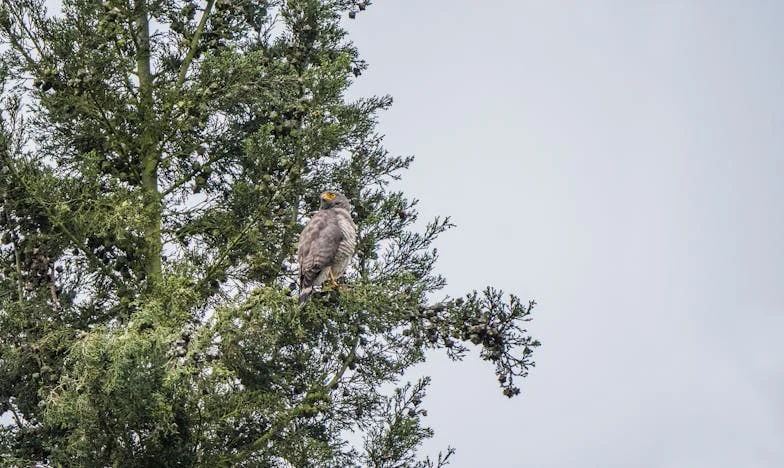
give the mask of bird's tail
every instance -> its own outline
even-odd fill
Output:
[[[307,301],[313,290],[313,286],[309,286],[302,289],[299,295],[298,305],[299,309],[302,309]]]

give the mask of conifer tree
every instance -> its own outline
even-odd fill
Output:
[[[388,188],[412,160],[387,153],[376,128],[378,113],[392,104],[388,96],[349,101],[344,92],[366,67],[341,25],[367,8],[370,2],[335,0],[63,0],[61,12],[46,12],[44,0],[0,0],[2,115],[0,153],[0,412],[9,422],[0,428],[1,463],[18,466],[441,466],[448,463],[452,448],[432,459],[418,455],[418,446],[433,433],[422,421],[427,378],[407,383],[402,373],[425,359],[426,351],[437,348],[459,361],[473,345],[494,368],[505,396],[519,394],[519,379],[526,376],[538,343],[524,329],[534,305],[489,287],[457,299],[440,295],[446,280],[435,271],[434,239],[451,226],[449,218],[436,218],[417,231],[416,201]],[[359,232],[357,251],[341,289],[314,294],[304,310],[297,310],[295,250],[298,236],[324,189],[339,190],[352,200]]]

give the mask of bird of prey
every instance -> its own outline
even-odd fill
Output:
[[[328,280],[336,286],[336,279],[342,275],[354,253],[356,242],[357,230],[350,213],[351,207],[349,200],[344,195],[334,192],[323,192],[320,197],[320,209],[306,225],[300,236],[298,251],[299,275],[299,308],[303,308],[314,287]]]

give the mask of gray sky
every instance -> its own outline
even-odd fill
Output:
[[[544,344],[521,398],[508,400],[499,393],[490,365],[475,359],[456,365],[437,355],[421,371],[433,375],[428,421],[438,434],[425,448],[432,453],[450,443],[458,449],[453,467],[784,467],[784,314],[783,182],[784,162],[784,27],[784,2],[657,1],[378,1],[349,24],[352,37],[371,66],[351,95],[392,94],[397,102],[381,119],[389,150],[418,157],[399,186],[420,200],[424,215],[451,214],[459,226],[438,242],[449,295],[492,284],[540,302],[531,330]]]

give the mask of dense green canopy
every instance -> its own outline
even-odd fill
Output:
[[[56,16],[46,12],[42,0],[0,0],[2,116],[0,139],[0,412],[9,423],[0,428],[0,461],[9,465],[94,466],[440,466],[452,449],[434,459],[420,458],[416,448],[433,433],[421,422],[427,379],[405,383],[403,371],[424,360],[427,349],[439,348],[458,361],[472,342],[494,366],[504,395],[519,394],[517,379],[526,375],[537,343],[522,328],[534,306],[490,288],[455,299],[438,295],[445,282],[434,270],[436,237],[451,226],[448,218],[434,219],[416,231],[416,202],[387,187],[412,160],[387,154],[376,128],[377,113],[392,104],[388,96],[349,101],[343,93],[366,66],[339,24],[348,18],[360,19],[369,2],[314,0],[65,0]],[[357,254],[345,277],[348,288],[315,294],[302,312],[297,310],[294,255],[298,235],[323,189],[339,190],[352,200],[360,234]]]

